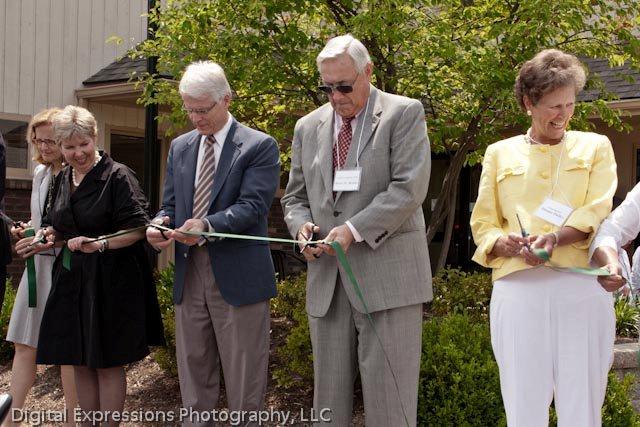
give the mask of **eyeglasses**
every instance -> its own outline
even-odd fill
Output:
[[[48,147],[52,147],[56,145],[56,141],[51,139],[41,139],[35,138],[34,137],[33,142],[36,146],[44,145]]]
[[[189,115],[194,115],[192,114],[201,115],[205,115],[209,113],[217,104],[217,102],[215,103],[209,107],[205,108],[187,108],[187,107],[183,105],[183,111],[184,111]]]
[[[318,85],[318,89],[328,95],[332,95],[334,90],[339,92],[343,94],[347,94],[353,92],[353,86],[359,78],[360,74],[359,72],[354,81],[350,84],[328,84]]]

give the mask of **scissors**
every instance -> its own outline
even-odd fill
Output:
[[[521,232],[522,237],[525,239],[528,237],[529,237],[529,233],[527,232],[523,226],[519,216],[516,212],[517,221],[518,221]],[[526,241],[525,246],[526,248],[530,250],[529,243],[527,242]]]

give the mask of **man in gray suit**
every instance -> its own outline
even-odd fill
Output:
[[[303,240],[315,237],[339,242],[346,252],[385,350],[378,341],[352,285],[339,265],[330,246],[302,247],[302,252],[308,261],[307,305],[314,360],[314,409],[330,408],[330,425],[345,426],[351,422],[353,384],[358,368],[362,382],[367,426],[396,426],[416,423],[418,378],[421,348],[422,304],[432,298],[431,276],[422,203],[426,196],[430,172],[430,152],[421,102],[379,91],[370,84],[373,66],[366,48],[349,34],[331,39],[316,59],[322,81],[320,89],[327,93],[330,102],[300,119],[295,128],[290,176],[282,204],[290,234]],[[391,370],[385,360],[388,355]]]

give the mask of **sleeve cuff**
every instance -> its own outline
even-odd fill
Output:
[[[592,243],[589,248],[589,252],[588,259],[591,260],[595,251],[597,248],[606,246],[618,250],[618,245],[615,239],[611,236],[599,236],[597,235],[594,239]]]
[[[211,233],[215,231],[213,227],[207,218],[204,218],[202,219],[205,224],[207,230],[206,231]]]
[[[202,218],[203,223],[204,221],[205,227],[205,231],[210,233],[215,232],[214,228],[213,227],[207,218]],[[208,242],[212,242],[216,240],[216,238],[214,237],[205,237],[203,236],[198,242],[198,246],[202,246]]]
[[[360,234],[356,229],[351,223],[351,222],[347,220],[346,223],[346,224],[350,230],[353,235],[356,242],[361,242],[364,240]]]
[[[571,227],[588,234],[588,236],[583,240],[570,244],[577,249],[588,250],[596,234],[593,230],[597,230],[601,222],[591,213],[585,210],[585,211],[576,210],[565,224],[565,226]]]
[[[495,230],[495,231],[486,235],[483,239],[482,243],[478,246],[472,260],[487,268],[500,268],[504,262],[504,258],[490,255],[496,240],[505,234],[499,230]]]

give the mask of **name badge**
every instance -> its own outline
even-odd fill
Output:
[[[564,224],[573,211],[571,207],[558,202],[548,197],[547,197],[537,210],[535,213],[536,216],[559,227]]]
[[[333,186],[333,192],[352,191],[359,191],[360,185],[362,168],[358,167],[358,168],[336,170],[334,175]]]

